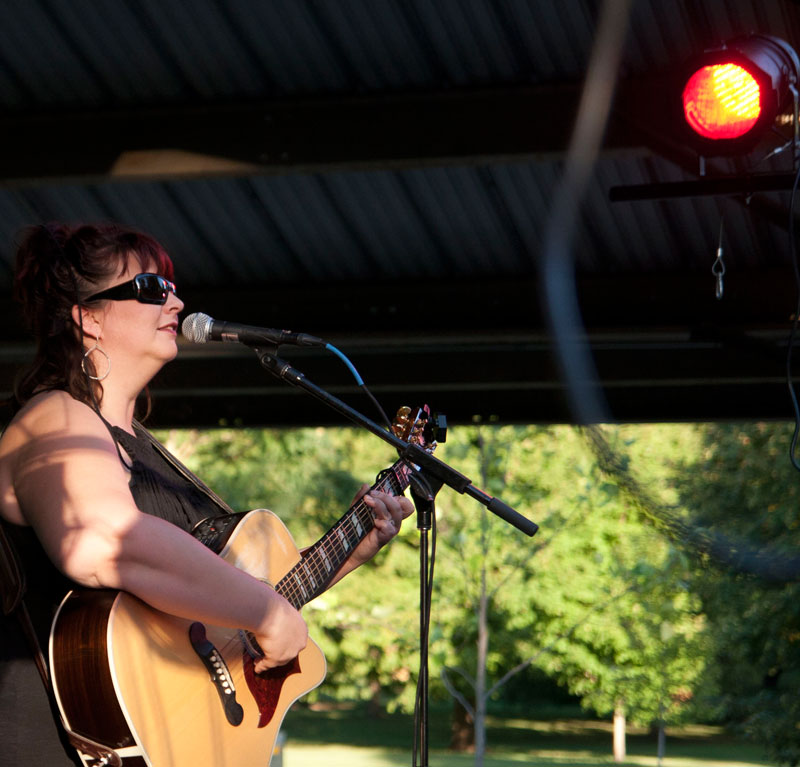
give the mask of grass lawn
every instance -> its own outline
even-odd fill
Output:
[[[313,710],[299,708],[288,713],[283,729],[286,739],[282,754],[282,767],[301,767],[318,764],[328,767],[390,767],[411,765],[413,720],[410,716],[389,716],[371,719],[359,708]],[[587,718],[579,711],[571,709],[558,712],[535,712],[532,719],[515,716],[492,716],[488,724],[488,751],[483,763],[488,767],[517,767],[524,764],[544,765],[548,767],[594,767],[598,765],[613,765],[611,723]],[[772,767],[760,747],[734,739],[719,728],[695,725],[667,730],[665,767]],[[449,720],[447,711],[431,711],[429,764],[435,767],[467,767],[474,764],[474,755],[453,753],[448,750]],[[628,728],[626,766],[656,767],[657,746],[655,737],[635,728]]]

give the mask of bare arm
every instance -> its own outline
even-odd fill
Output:
[[[0,461],[11,461],[14,493],[25,522],[32,525],[52,561],[71,578],[84,586],[117,588],[132,593],[155,608],[184,618],[251,630],[268,656],[262,667],[280,665],[294,658],[307,641],[307,629],[299,613],[271,588],[212,553],[190,535],[168,522],[139,512],[128,489],[128,477],[108,431],[89,408],[56,391],[43,397],[8,429]]]

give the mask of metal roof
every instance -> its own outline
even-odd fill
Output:
[[[173,254],[181,293],[189,311],[256,325],[290,327],[324,337],[349,354],[390,409],[408,397],[430,399],[456,419],[496,415],[508,420],[570,420],[542,309],[539,268],[544,239],[602,9],[594,0],[145,0],[27,0],[0,4],[0,302],[5,330],[0,375],[8,392],[14,369],[29,351],[9,300],[15,236],[22,227],[45,220],[118,220],[155,234]],[[632,4],[611,121],[572,235],[578,291],[585,327],[613,418],[624,420],[789,417],[781,359],[795,302],[789,242],[789,190],[611,201],[610,190],[699,179],[699,161],[664,124],[669,72],[704,48],[745,33],[772,34],[800,47],[800,4],[788,0],[640,0]],[[337,420],[268,377],[246,349],[186,346],[155,383],[154,424],[293,423]],[[791,172],[790,152],[757,162],[766,149],[743,160],[709,161],[705,177]],[[315,379],[356,402],[356,388],[330,359],[299,350]],[[711,270],[723,226],[726,294],[717,301]]]

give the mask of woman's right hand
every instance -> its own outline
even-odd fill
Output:
[[[264,654],[255,664],[255,673],[261,673],[270,668],[279,667],[293,660],[308,643],[308,628],[300,613],[283,597],[276,592],[270,590],[270,602],[267,614],[255,635],[257,641]]]

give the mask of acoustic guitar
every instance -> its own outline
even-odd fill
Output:
[[[156,767],[268,767],[282,721],[291,704],[323,681],[327,669],[323,652],[312,640],[293,662],[257,675],[253,665],[262,653],[250,632],[193,622],[162,613],[126,592],[98,589],[72,590],[62,601],[52,624],[49,647],[51,675],[56,702],[67,730],[79,736],[79,754],[86,767],[102,764]],[[194,534],[223,559],[271,585],[298,609],[325,590],[353,550],[373,528],[372,511],[362,500],[357,500],[318,542],[301,555],[287,529],[271,511],[257,510],[204,520]],[[402,408],[392,429],[402,440],[417,443],[430,453],[434,448],[428,409]],[[372,489],[399,495],[407,488],[413,468],[402,459],[379,474]]]

